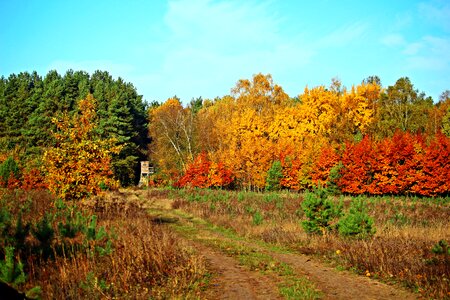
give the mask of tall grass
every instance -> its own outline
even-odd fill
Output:
[[[211,222],[232,229],[241,235],[285,246],[306,254],[318,255],[334,263],[337,267],[351,269],[366,276],[375,277],[385,281],[399,282],[426,297],[437,298],[450,298],[450,254],[437,254],[432,251],[433,246],[441,240],[450,241],[450,202],[448,198],[435,199],[399,197],[383,197],[361,198],[367,205],[368,215],[373,218],[377,232],[373,238],[362,240],[343,238],[333,233],[324,237],[307,235],[299,224],[304,218],[301,206],[303,194],[285,192],[265,194],[215,190],[181,190],[171,192],[169,196],[174,200],[174,206],[206,219]],[[348,210],[352,197],[335,197],[334,201],[344,204],[344,210]]]
[[[98,217],[98,225],[103,226],[113,239],[113,251],[107,255],[96,255],[91,251],[79,251],[71,256],[64,252],[54,255],[53,259],[47,259],[38,255],[23,257],[22,260],[26,260],[26,282],[17,286],[18,289],[24,291],[39,285],[42,291],[41,299],[134,299],[197,298],[201,292],[207,276],[205,261],[165,227],[152,222],[144,210],[140,208],[136,199],[130,199],[128,193],[113,194],[93,200],[84,210],[87,214],[95,213]],[[54,204],[54,199],[46,192],[16,192],[2,194],[2,201],[10,206],[11,216],[16,216],[26,202],[29,207],[24,215],[24,220],[33,220],[49,211]],[[77,243],[78,236],[73,238],[73,243]]]

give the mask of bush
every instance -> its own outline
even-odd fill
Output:
[[[281,189],[281,185],[280,182],[283,177],[282,166],[280,161],[276,160],[277,161],[274,161],[270,169],[268,170],[266,182],[266,191],[277,191]]]
[[[0,186],[5,188],[8,184],[8,182],[12,175],[15,179],[19,179],[20,173],[20,171],[17,162],[12,157],[8,157],[1,165],[0,163]]]
[[[258,225],[262,224],[263,220],[264,219],[262,214],[258,211],[257,211],[253,214],[252,223],[252,224],[257,226]]]
[[[376,232],[373,219],[367,215],[367,207],[363,199],[356,198],[352,202],[350,208],[349,213],[339,220],[338,227],[340,236],[355,238],[358,239],[362,239],[370,237]]]
[[[312,192],[305,193],[305,199],[302,204],[302,206],[305,216],[309,219],[302,222],[302,227],[307,233],[324,235],[335,227],[333,225],[336,219],[341,216],[342,210],[342,205],[335,205],[332,201],[328,199],[328,190],[319,187]]]
[[[84,212],[73,205],[68,205],[61,200],[40,205],[40,211],[37,211],[32,202],[25,202],[19,198],[24,195],[16,192],[10,198],[8,194],[0,198],[0,280],[11,284],[16,287],[23,284],[26,280],[31,261],[34,267],[53,259],[57,256],[70,257],[80,253],[86,253],[90,255],[109,255],[112,251],[112,235],[107,232],[104,227],[97,226],[97,217]]]
[[[10,246],[5,248],[5,254],[4,260],[0,260],[0,280],[7,283],[11,283],[14,287],[26,281],[26,276],[23,269],[23,265],[20,261],[16,260],[14,253],[15,248]]]
[[[340,173],[340,171],[342,168],[343,167],[342,162],[339,162],[338,164],[331,168],[328,179],[327,186],[329,192],[335,195],[336,195],[340,194],[340,190],[337,184],[341,176]]]

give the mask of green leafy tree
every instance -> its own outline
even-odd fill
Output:
[[[12,176],[16,179],[18,179],[20,175],[20,170],[18,165],[14,158],[10,156],[1,164],[0,165],[0,187],[6,187],[11,176]]]
[[[448,137],[450,137],[450,105],[447,109],[447,111],[442,120],[442,132]]]
[[[416,90],[408,77],[399,78],[394,85],[388,87],[385,93],[381,95],[379,103],[377,130],[378,134],[382,137],[392,136],[397,129],[413,132],[425,131],[428,123],[429,114],[433,106],[433,102],[431,97],[426,97],[425,93],[420,93]]]
[[[137,183],[139,172],[139,160],[146,160],[147,154],[147,146],[149,142],[147,135],[147,120],[146,103],[144,103],[141,96],[137,94],[136,90],[132,84],[126,83],[120,78],[113,80],[111,76],[106,72],[96,71],[92,77],[92,86],[93,94],[98,102],[99,125],[97,130],[103,138],[114,138],[118,146],[122,147],[120,153],[113,155],[112,163],[115,176],[119,179],[122,185],[126,186]]]

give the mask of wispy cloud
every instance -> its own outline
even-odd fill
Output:
[[[432,23],[441,28],[447,31],[450,31],[450,2],[446,0],[435,0],[433,1],[423,2],[418,5],[419,15],[426,19],[428,22]]]
[[[403,50],[402,53],[408,55],[414,55],[418,54],[420,50],[424,47],[424,44],[421,42],[414,42],[406,45]]]
[[[414,69],[428,70],[435,71],[444,71],[450,67],[450,40],[438,37],[432,36],[424,36],[418,44],[418,49],[421,49],[413,52],[408,59],[409,64],[409,68]]]
[[[367,30],[368,26],[366,23],[360,22],[355,22],[355,23],[343,26],[338,28],[330,33],[319,39],[317,46],[319,47],[342,46],[347,46],[349,43],[354,42],[359,40],[363,37]]]
[[[270,2],[255,2],[227,1],[219,2],[204,0],[189,1],[185,0],[169,1],[168,10],[164,19],[169,32],[164,40],[157,43],[162,52],[161,68],[152,74],[143,75],[139,80],[149,85],[164,91],[167,97],[177,93],[185,102],[196,96],[213,97],[228,94],[238,78],[247,78],[256,72],[277,73],[287,69],[300,68],[309,62],[315,52],[297,37],[284,38],[280,32],[281,20],[271,12]]]
[[[404,45],[406,42],[404,38],[401,34],[395,33],[391,34],[389,34],[382,37],[381,39],[381,43],[389,47],[395,47]]]

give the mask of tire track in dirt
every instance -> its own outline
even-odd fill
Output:
[[[415,295],[406,291],[394,287],[369,278],[353,274],[347,271],[338,271],[331,267],[327,267],[320,263],[312,260],[305,255],[297,254],[283,254],[271,252],[271,254],[275,259],[288,264],[298,272],[305,275],[317,285],[317,286],[325,295],[324,299],[378,299],[382,300],[387,299],[418,299]]]
[[[357,275],[347,271],[339,271],[331,267],[326,266],[322,263],[306,255],[298,253],[281,253],[270,250],[250,241],[241,240],[241,244],[271,256],[278,261],[287,264],[293,268],[297,275],[306,277],[316,284],[317,288],[323,292],[323,299],[362,299],[373,300],[377,299],[381,300],[390,299],[395,300],[408,299],[418,299],[416,295],[398,287],[386,284],[367,277]],[[232,240],[227,237],[217,232],[212,232],[207,229],[203,228],[201,229],[220,239]]]
[[[249,241],[235,241],[235,242],[269,255],[279,262],[285,263],[292,267],[298,276],[304,276],[316,284],[317,288],[324,293],[322,299],[352,299],[381,300],[390,299],[394,300],[409,299],[417,299],[417,296],[405,290],[362,276],[357,275],[347,271],[339,271],[333,268],[328,267],[317,261],[303,254],[280,253],[273,251],[267,249]],[[202,236],[207,234],[212,235],[219,239],[231,241],[231,239],[219,233],[211,231],[202,227]],[[266,299],[274,299],[272,298],[263,298]]]
[[[208,262],[208,267],[215,275],[210,283],[211,288],[203,295],[208,299],[284,299],[277,293],[277,287],[271,279],[259,273],[249,271],[238,265],[234,259],[212,250],[208,247],[197,244],[191,244],[205,257]]]
[[[255,271],[250,271],[241,266],[235,259],[192,239],[187,239],[178,234],[191,247],[198,253],[206,259],[208,270],[212,272],[213,276],[210,282],[208,290],[202,295],[202,299],[243,299],[247,300],[272,299],[285,299],[278,293],[277,280],[271,276],[264,275]],[[170,205],[165,201],[151,201],[144,204],[142,208],[154,210],[151,217],[164,223],[168,220],[168,223],[179,222],[192,224],[189,220],[170,213],[172,210]]]

